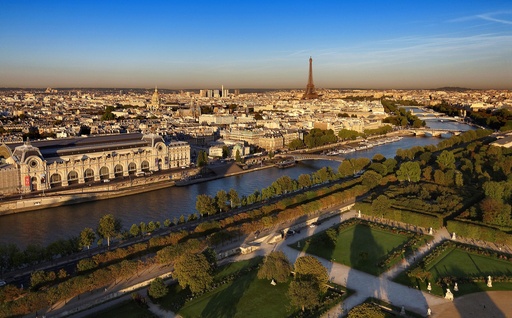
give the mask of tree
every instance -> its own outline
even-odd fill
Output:
[[[185,253],[178,258],[174,266],[174,271],[173,275],[178,281],[181,287],[184,288],[189,287],[192,293],[198,293],[207,289],[213,283],[212,269],[206,257],[202,254],[197,254]]]
[[[156,225],[154,221],[150,221],[149,223],[148,221],[147,230],[148,232],[152,232],[156,230]]]
[[[290,283],[288,291],[288,295],[290,299],[292,305],[299,307],[303,310],[313,308],[320,304],[319,282],[315,280],[295,280]]]
[[[346,177],[351,176],[355,174],[353,166],[351,161],[349,160],[345,160],[339,165],[338,170],[338,171],[341,176],[342,177]]]
[[[391,207],[391,202],[387,196],[383,195],[379,195],[372,203],[372,209],[377,216],[382,216],[386,217]]]
[[[157,276],[150,284],[148,291],[149,296],[156,299],[164,297],[168,293],[168,289],[164,282],[162,278],[158,277]]]
[[[101,117],[101,121],[103,121],[114,120],[116,116],[111,112],[115,109],[114,108],[113,106],[107,106]]]
[[[441,170],[454,169],[455,169],[455,158],[453,152],[444,150],[439,155],[436,160],[436,162]]]
[[[370,189],[372,189],[379,185],[380,182],[383,176],[378,173],[370,170],[365,172],[362,177],[362,182],[361,180],[362,185]]]
[[[343,140],[347,140],[349,139],[353,140],[357,138],[360,134],[359,132],[352,130],[345,129],[341,129],[338,133],[338,137]]]
[[[505,191],[505,184],[503,183],[498,182],[494,181],[488,181],[483,184],[483,189],[486,196],[495,199],[499,199],[499,200],[503,199]]]
[[[290,150],[294,150],[302,148],[305,146],[303,141],[299,139],[294,139],[289,143],[288,147]]]
[[[139,224],[140,232],[141,235],[146,235],[144,234],[148,231],[146,223],[141,221]]]
[[[196,209],[200,214],[204,216],[208,215],[212,215],[216,213],[217,211],[215,203],[215,200],[210,196],[206,194],[201,194],[197,196],[196,203]]]
[[[230,150],[228,146],[226,145],[225,144],[222,148],[222,158],[224,158],[224,159],[228,157],[230,154]]]
[[[231,205],[232,208],[240,206],[241,202],[238,192],[235,189],[231,188],[228,194]]]
[[[318,282],[320,290],[324,293],[327,289],[328,273],[326,268],[319,262],[317,258],[307,255],[298,258],[294,265],[295,275],[296,279],[303,280],[314,280]]]
[[[132,235],[134,237],[138,236],[140,233],[139,225],[138,227],[136,224],[132,224],[132,225],[129,231],[130,235]]]
[[[235,155],[235,161],[239,163],[243,162],[242,161],[242,159],[240,154],[240,150],[238,149],[237,148]]]
[[[81,231],[79,241],[80,248],[87,247],[87,249],[90,249],[90,247],[93,243],[96,237],[96,236],[92,228],[86,227],[88,228],[85,228]]]
[[[383,163],[386,159],[387,158],[383,155],[379,153],[378,153],[374,155],[372,159],[372,162],[377,163]]]
[[[208,163],[208,156],[205,151],[200,150],[198,154],[196,163],[197,167],[203,167],[207,165]]]
[[[439,169],[436,169],[434,172],[434,182],[440,185],[445,185],[446,181],[445,179],[445,175],[443,171]]]
[[[420,180],[421,174],[421,169],[419,163],[415,161],[409,161],[401,164],[399,169],[397,170],[396,175],[398,180],[400,181],[417,182]]]
[[[265,257],[264,261],[259,270],[257,275],[259,279],[266,279],[270,280],[273,279],[277,282],[282,283],[287,281],[290,275],[292,268],[290,263],[285,254],[281,251],[273,251]]]
[[[105,215],[100,219],[99,224],[97,231],[100,237],[108,239],[107,240],[107,246],[110,246],[110,238],[116,235],[117,235],[121,228],[121,224],[119,220],[115,219],[113,215],[112,214],[108,214],[106,215]]]
[[[215,199],[217,207],[222,211],[227,211],[228,209],[228,207],[226,203],[228,201],[228,197],[227,192],[221,189],[217,193]]]
[[[371,165],[367,168],[370,170],[372,170],[378,173],[382,176],[384,176],[388,174],[387,167],[382,163],[374,162],[370,164]]]
[[[493,224],[502,226],[506,226],[510,225],[511,218],[510,217],[511,210],[511,206],[502,202],[501,200],[488,197],[481,201],[480,206],[483,214],[482,217],[483,222],[489,224]]]
[[[307,188],[311,186],[312,185],[312,181],[310,175],[308,174],[300,174],[298,178],[298,183],[300,188]]]
[[[392,158],[389,158],[385,160],[383,164],[385,165],[387,169],[387,173],[390,173],[394,172],[397,165],[397,163],[396,159]]]

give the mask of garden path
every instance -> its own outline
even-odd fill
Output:
[[[439,297],[390,281],[414,262],[414,255],[404,262],[395,266],[379,277],[374,276],[341,264],[317,257],[328,270],[330,279],[335,283],[356,291],[352,295],[345,299],[341,306],[336,306],[327,313],[324,317],[339,317],[345,314],[352,308],[360,304],[370,297],[379,299],[398,307],[404,306],[406,310],[425,316],[428,308],[441,305],[449,301]],[[306,255],[306,253],[289,247],[289,245],[326,229],[334,224],[330,221],[326,221],[317,227],[305,229],[291,237],[274,244],[262,243],[259,250],[254,253],[237,256],[234,260],[253,258],[255,254],[263,256],[274,250],[282,250],[293,264],[298,257]],[[435,232],[433,241],[428,245],[422,246],[416,256],[420,259],[425,254],[432,248],[441,242],[451,237],[446,229],[442,229]],[[343,215],[343,219],[357,217],[357,213],[353,211]]]

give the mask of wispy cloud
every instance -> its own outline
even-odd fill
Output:
[[[454,62],[458,63],[474,60],[488,59],[490,60],[505,54],[512,54],[512,34],[483,34],[467,36],[457,36],[453,34],[448,35],[428,36],[414,36],[389,39],[367,43],[362,43],[357,46],[341,48],[331,51],[337,51],[337,54],[332,54],[329,64],[332,65],[336,64],[340,66],[369,65],[373,64],[384,65],[392,65],[414,63],[421,63],[426,61],[449,62]]]
[[[462,22],[474,20],[482,20],[499,23],[503,24],[512,25],[512,20],[502,19],[504,18],[498,18],[498,16],[505,16],[512,15],[512,11],[501,11],[497,12],[493,12],[480,14],[452,19],[447,22]]]

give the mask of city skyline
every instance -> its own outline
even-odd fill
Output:
[[[0,16],[0,87],[36,88],[41,87],[115,87],[132,88],[193,89],[219,87],[240,88],[305,88],[308,78],[308,58],[313,56],[315,85],[318,89],[327,88],[408,89],[453,86],[480,89],[512,89],[512,3],[505,1],[492,1],[469,3],[463,1],[391,4],[383,2],[346,3],[327,1],[317,3],[296,1],[245,3],[223,1],[215,4],[199,1],[192,3],[153,2],[146,4],[131,1],[115,2],[18,1],[4,3]]]

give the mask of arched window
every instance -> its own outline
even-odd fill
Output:
[[[123,166],[120,164],[119,164],[114,167],[114,173],[116,178],[118,177],[122,177],[123,175]]]
[[[68,184],[74,184],[78,183],[78,174],[75,170],[71,171],[68,174],[67,181],[68,179]]]
[[[94,181],[94,172],[93,170],[89,168],[90,169],[86,169],[84,173],[84,181],[86,182],[90,182]]]
[[[32,177],[31,180],[31,186],[32,186],[31,190],[33,191],[37,191],[38,189],[38,181],[37,177]]]
[[[141,164],[141,170],[145,172],[149,172],[149,162],[147,161],[143,161]]]
[[[132,175],[136,173],[137,167],[136,169],[136,164],[133,162],[131,162],[128,166],[128,171],[130,175]]]
[[[108,179],[109,177],[109,171],[108,167],[104,166],[102,168],[101,166],[100,173],[100,178],[101,180]]]
[[[62,182],[61,177],[59,174],[52,174],[50,177],[50,186],[51,188],[58,187],[62,186]]]

